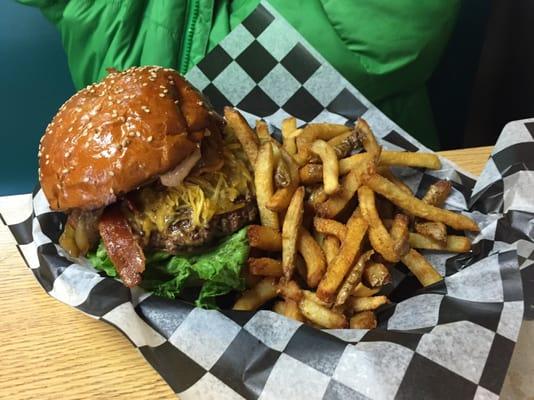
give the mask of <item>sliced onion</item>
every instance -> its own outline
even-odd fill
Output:
[[[181,184],[201,157],[201,153],[200,149],[198,149],[185,159],[176,167],[172,170],[160,176],[160,180],[162,184],[168,187],[175,187]]]

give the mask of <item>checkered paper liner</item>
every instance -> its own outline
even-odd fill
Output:
[[[454,189],[445,206],[474,217],[482,231],[474,239],[473,252],[459,255],[430,252],[425,254],[446,278],[441,283],[423,289],[403,265],[392,269],[393,283],[387,293],[393,303],[379,310],[379,327],[374,330],[318,330],[265,310],[254,312],[200,310],[183,301],[158,298],[138,288],[127,289],[119,281],[99,274],[86,260],[69,261],[57,243],[65,221],[65,215],[51,211],[41,189],[30,195],[5,198],[2,218],[15,237],[19,251],[37,279],[49,295],[93,317],[108,322],[123,332],[182,399],[212,398],[313,399],[466,398],[489,399],[498,398],[523,317],[534,318],[534,236],[531,223],[534,205],[528,194],[534,180],[534,164],[530,156],[534,151],[534,120],[509,123],[504,130],[478,182],[443,158],[443,169],[434,172],[407,168],[396,170],[419,197],[437,179],[450,179]],[[385,149],[417,151],[428,150],[382,114],[323,59],[289,24],[267,4],[263,3],[187,74],[190,81],[207,95],[218,110],[229,103],[241,109],[251,123],[259,116],[269,122],[275,136],[279,136],[280,120],[289,115],[297,116],[299,124],[315,121],[346,123],[362,116],[369,122]]]

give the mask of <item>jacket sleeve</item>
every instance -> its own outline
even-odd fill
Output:
[[[58,29],[68,58],[69,66],[75,86],[79,89],[106,76],[107,67],[122,70],[135,65],[150,65],[154,64],[176,68],[178,64],[183,24],[186,10],[186,0],[161,1],[153,0],[18,0],[24,4],[39,7],[43,13]]]

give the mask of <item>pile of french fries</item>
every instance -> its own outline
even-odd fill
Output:
[[[298,129],[294,117],[284,120],[282,126],[283,144],[272,138],[265,123],[259,120],[253,130],[236,109],[225,108],[227,129],[231,129],[240,141],[254,170],[255,186],[261,224],[248,227],[248,238],[251,250],[245,275],[248,288],[233,305],[236,310],[255,310],[269,303],[276,313],[323,328],[352,328],[371,329],[377,326],[376,310],[390,301],[380,293],[382,288],[391,282],[390,268],[399,261],[408,268],[424,287],[443,279],[433,266],[417,249],[427,249],[459,253],[471,250],[471,242],[467,237],[447,234],[447,227],[475,232],[480,229],[469,217],[441,208],[452,188],[449,181],[439,181],[432,185],[422,199],[416,198],[409,187],[393,175],[390,166],[403,166],[439,169],[441,165],[438,157],[430,153],[386,151],[382,149],[365,120],[359,118],[354,127],[334,124],[310,124]]]

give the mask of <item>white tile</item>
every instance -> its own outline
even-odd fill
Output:
[[[423,294],[404,300],[396,305],[394,313],[388,320],[388,329],[397,330],[407,330],[423,328],[436,326],[439,318],[439,309],[443,296],[438,294]]]
[[[532,188],[534,188],[534,171],[520,171],[512,175],[503,178],[504,186],[504,212],[511,210],[523,211],[525,212],[534,213],[534,203],[532,200]]]
[[[210,369],[224,352],[239,332],[241,327],[219,312],[214,310],[206,310],[195,307],[191,312],[175,331],[169,339],[172,344],[190,357],[206,369]]]
[[[301,399],[306,400],[322,399],[330,380],[329,377],[299,361],[283,353],[280,356],[272,370],[261,394],[259,400]]]
[[[32,199],[31,194],[24,194],[22,195],[4,196],[0,196],[0,213],[5,221],[7,225],[13,225],[22,222],[28,218],[29,218],[32,212]]]
[[[255,314],[247,323],[244,327],[245,329],[272,349],[279,351],[283,351],[295,332],[303,323],[284,317],[271,311],[262,310],[255,313]]]
[[[499,302],[503,301],[503,290],[498,259],[498,255],[496,254],[485,258],[453,275],[445,278],[445,282],[447,287],[448,296],[471,301],[490,302]]]
[[[40,266],[38,257],[35,242],[30,242],[32,243],[22,245],[18,245],[19,248],[22,253],[23,254],[28,265],[31,269],[36,269]]]
[[[254,40],[253,36],[243,25],[239,25],[233,29],[219,44],[230,56],[234,59],[251,44]]]
[[[333,378],[351,388],[373,399],[390,399],[394,397],[402,381],[405,372],[413,356],[413,351],[397,344],[386,342],[361,342],[353,346],[351,345],[347,346],[334,373]]]
[[[115,325],[128,336],[128,337],[137,347],[146,346],[156,347],[164,343],[165,339],[138,316],[133,307],[132,303],[127,302],[118,306],[103,316],[102,319],[103,319]]]
[[[50,208],[48,200],[46,198],[42,189],[40,189],[35,196],[33,200],[33,206],[35,214],[35,215],[39,215],[47,213],[52,211]]]
[[[480,386],[478,386],[474,396],[472,400],[498,400],[500,396]]]
[[[532,142],[533,140],[532,136],[524,124],[525,121],[512,121],[505,125],[492,152],[494,154],[502,150],[515,144]]]
[[[195,87],[199,90],[202,91],[209,85],[210,81],[210,79],[196,66],[194,66],[186,75],[187,80]]]
[[[435,327],[430,333],[423,335],[416,350],[420,354],[440,365],[470,380],[475,383],[479,382],[488,355],[494,338],[494,333],[487,329],[471,322],[467,321],[460,321],[452,323],[444,324]]]
[[[206,374],[196,383],[185,391],[178,394],[180,400],[195,400],[199,399],[206,400],[232,400],[245,399],[213,375],[206,371]]]
[[[282,18],[277,18],[258,36],[257,41],[264,46],[269,53],[278,61],[282,60],[296,44],[298,39],[292,28],[288,27],[287,22]],[[287,33],[281,38],[281,32]]]
[[[322,331],[338,338],[347,342],[352,343],[358,343],[361,339],[369,330],[365,329],[323,329]]]
[[[214,80],[213,83],[218,89],[233,105],[237,105],[254,87],[255,83],[249,75],[236,62],[232,61]]]
[[[523,301],[515,301],[513,302],[505,302],[503,305],[503,309],[501,313],[501,317],[497,329],[497,333],[515,342],[517,340],[523,319],[524,303]]]
[[[322,64],[303,85],[314,97],[319,103],[325,107],[331,103],[340,93],[345,87],[345,82],[334,68],[328,64]]]
[[[263,91],[278,105],[281,106],[288,101],[300,87],[300,84],[287,69],[280,64],[277,64],[258,84]]]
[[[53,287],[49,294],[53,297],[65,303],[75,307],[85,302],[90,292],[98,283],[105,279],[93,270],[77,264],[73,264],[68,267],[54,280]]]

